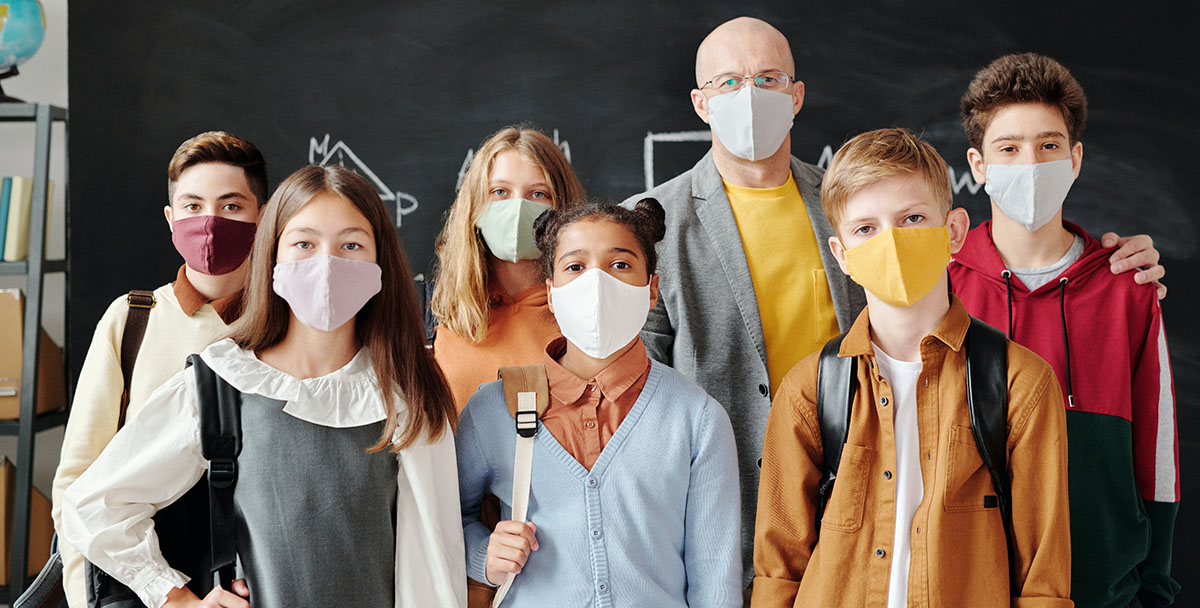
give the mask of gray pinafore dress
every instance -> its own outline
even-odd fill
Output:
[[[333,428],[306,422],[283,411],[284,402],[242,392],[241,423],[243,438],[234,497],[239,560],[251,592],[250,601],[255,608],[350,607],[386,608],[394,605],[397,478],[398,464],[396,455],[385,451],[367,454],[365,450],[376,443],[382,432],[383,422],[348,428]]]

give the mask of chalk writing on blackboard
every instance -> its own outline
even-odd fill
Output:
[[[711,142],[711,131],[653,132],[647,132],[643,142],[644,156],[644,177],[646,190],[652,189],[656,184],[654,169],[654,162],[655,144],[661,142],[665,143],[682,142]],[[981,184],[976,183],[969,169],[962,172],[956,172],[955,167],[948,167],[948,172],[954,195],[959,194],[965,187],[973,196],[982,188]],[[823,148],[820,156],[816,164],[819,168],[827,169],[834,155],[834,150],[832,146],[827,144]]]
[[[456,182],[455,190],[456,192],[460,189],[468,169],[474,157],[475,149],[469,148],[459,169]],[[552,140],[563,152],[569,164],[572,159],[570,143],[564,139],[560,139],[560,134],[558,129],[553,129],[552,134]]]
[[[381,199],[386,202],[393,202],[396,208],[395,221],[397,227],[402,226],[402,217],[417,210],[419,203],[415,197],[407,193],[392,189],[365,163],[353,151],[344,141],[339,140],[331,146],[329,134],[325,134],[323,139],[310,138],[308,163],[321,165],[334,164],[348,168],[369,180],[377,189]]]

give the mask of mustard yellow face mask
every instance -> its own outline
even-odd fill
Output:
[[[888,228],[853,248],[845,250],[845,263],[852,280],[884,302],[896,306],[910,307],[931,291],[944,273],[950,258],[950,237],[946,226],[935,227]]]

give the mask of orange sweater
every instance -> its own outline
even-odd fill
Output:
[[[443,327],[439,327],[434,344],[435,358],[443,369],[453,394],[457,408],[460,412],[480,384],[496,380],[498,367],[519,366],[542,363],[546,345],[561,335],[556,322],[548,307],[546,285],[538,284],[512,297],[503,294],[502,290],[493,290],[488,329],[485,339],[477,344]]]

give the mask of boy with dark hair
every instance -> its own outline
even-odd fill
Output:
[[[1067,518],[1065,422],[1057,383],[1050,367],[1035,354],[971,320],[958,298],[948,293],[946,264],[968,233],[969,220],[964,209],[954,209],[946,165],[930,145],[901,129],[885,129],[856,136],[838,151],[823,179],[821,204],[837,234],[827,241],[842,270],[866,291],[867,308],[827,355],[815,352],[788,372],[771,407],[764,444],[754,547],[753,608],[795,606],[904,608],[908,606],[1069,608],[1070,551]],[[998,492],[973,434],[977,409],[969,404],[968,359],[976,361],[984,343],[996,346],[988,365],[1005,367],[993,376],[996,398],[991,400],[997,450],[1009,473],[1004,492]],[[842,437],[827,436],[826,425],[835,402],[823,398],[828,356],[837,367],[850,358],[857,371],[845,379],[853,397]],[[823,502],[826,451],[842,454],[832,491]]]
[[[971,146],[967,155],[974,176],[991,197],[992,218],[971,231],[949,268],[953,289],[963,300],[969,313],[1007,332],[1010,339],[1028,347],[1051,363],[1060,382],[1067,412],[1072,553],[1072,597],[1081,608],[1114,608],[1168,606],[1180,587],[1170,576],[1172,539],[1179,498],[1178,452],[1173,385],[1161,312],[1153,287],[1136,284],[1128,274],[1114,275],[1107,268],[1112,249],[1103,247],[1080,227],[1063,219],[1062,204],[1081,166],[1087,103],[1082,87],[1064,66],[1045,56],[1027,53],[1001,57],[976,75],[961,101],[962,122]]]
[[[168,205],[163,209],[175,246],[185,261],[174,281],[151,292],[131,292],[114,300],[99,322],[79,377],[63,442],[60,462],[53,484],[53,517],[61,538],[61,503],[64,492],[92,463],[128,418],[135,414],[152,391],[184,367],[186,358],[228,332],[228,326],[240,316],[242,291],[248,269],[247,262],[260,212],[266,201],[266,165],[261,152],[249,142],[225,132],[205,132],[182,143],[173,156],[168,167]],[[65,591],[71,608],[87,606],[83,558],[75,548],[60,541]]]

